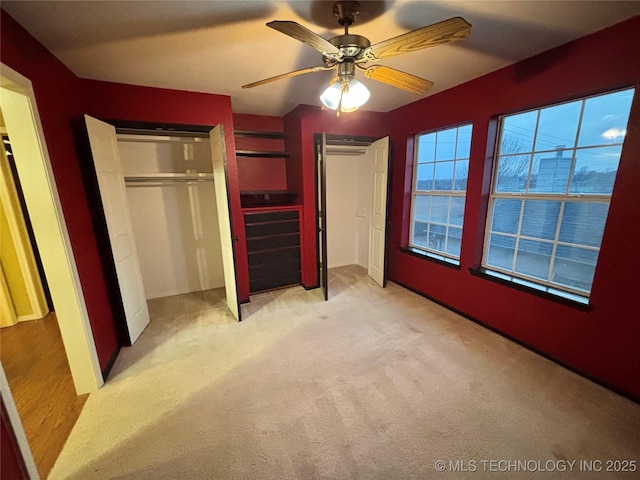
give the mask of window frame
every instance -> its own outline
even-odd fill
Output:
[[[422,246],[413,243],[415,222],[414,216],[415,212],[415,199],[419,196],[459,197],[464,199],[463,216],[460,227],[461,235],[461,243],[464,233],[464,210],[466,206],[467,189],[471,158],[471,149],[473,142],[473,122],[468,121],[420,132],[413,135],[413,155],[410,214],[409,221],[409,235],[406,250],[411,252],[415,255],[424,256],[443,264],[456,267],[460,267],[460,256]],[[416,190],[418,166],[430,163],[437,164],[434,151],[434,162],[418,162],[419,137],[456,129],[455,155],[451,160],[455,164],[452,179],[452,187],[455,187],[455,174],[458,161],[468,161],[467,178],[464,191],[453,188],[449,190]],[[459,133],[459,129],[465,127],[471,127],[471,134],[469,140],[469,156],[460,159],[456,158]],[[446,224],[438,222],[426,222],[445,226],[445,239],[450,226],[457,227],[449,222],[451,206],[449,210]],[[435,172],[434,174],[434,185],[435,183]]]
[[[545,280],[524,274],[515,271],[518,249],[521,239],[551,244],[552,248],[549,263],[548,272],[553,272],[558,246],[576,247],[597,252],[596,270],[602,243],[598,247],[582,244],[577,244],[558,240],[567,203],[600,203],[608,205],[602,232],[603,236],[606,229],[610,204],[617,177],[617,170],[612,186],[612,191],[608,193],[581,193],[571,192],[571,183],[579,151],[608,147],[620,147],[622,153],[626,137],[619,143],[607,143],[579,146],[580,133],[583,126],[584,113],[587,99],[633,90],[631,108],[636,97],[636,89],[634,85],[621,88],[585,95],[580,97],[501,115],[497,118],[497,132],[494,150],[490,191],[488,197],[481,263],[477,270],[514,286],[522,286],[581,303],[587,304],[592,293],[593,283],[589,291],[582,290],[548,280],[549,274]],[[565,146],[560,150],[572,152],[565,193],[530,192],[531,178],[536,156],[557,153],[560,148],[540,150],[535,149],[540,123],[540,112],[547,108],[555,107],[581,101],[580,112],[573,146]],[[521,234],[526,200],[559,202],[560,204],[554,238],[550,240]],[[504,122],[506,118],[532,112],[538,112],[530,151],[507,154],[500,154],[504,131]],[[524,192],[497,192],[500,159],[504,157],[515,157],[524,155],[529,156],[529,164]],[[521,200],[516,233],[493,232],[491,228],[495,209],[495,202],[500,199]],[[489,240],[492,232],[515,239],[514,253],[510,270],[488,264]]]

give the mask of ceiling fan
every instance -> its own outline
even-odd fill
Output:
[[[337,69],[337,76],[321,96],[321,101],[326,107],[343,112],[356,110],[368,100],[369,92],[363,84],[355,79],[356,68],[363,71],[365,77],[417,94],[422,94],[433,86],[433,82],[393,68],[381,65],[367,65],[386,58],[460,40],[470,36],[471,25],[459,16],[414,30],[372,45],[366,37],[349,33],[349,29],[360,12],[360,4],[356,1],[337,1],[333,7],[333,13],[339,23],[345,30],[343,35],[336,36],[327,40],[294,21],[271,21],[266,25],[314,48],[322,54],[323,65],[297,70],[265,79],[245,85],[241,88],[252,88],[278,80],[310,73]]]

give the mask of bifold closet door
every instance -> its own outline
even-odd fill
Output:
[[[226,148],[224,142],[224,134],[222,125],[218,125],[210,131],[211,154],[213,167],[214,184],[218,214],[220,237],[225,284],[225,291],[228,308],[237,320],[241,320],[241,312],[238,297],[235,270],[234,237],[231,225],[231,211],[228,194],[226,167]]]
[[[115,129],[113,126],[86,115],[85,120],[102,203],[118,282],[123,303],[128,333],[131,345],[135,342],[150,321],[141,274],[139,260],[130,216],[127,196]]]
[[[369,245],[369,262],[368,275],[381,286],[384,287],[385,279],[385,262],[386,240],[387,214],[388,173],[389,155],[389,137],[384,137],[370,145],[374,152],[373,177],[373,206],[370,224]]]

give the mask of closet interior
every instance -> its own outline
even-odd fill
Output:
[[[224,278],[221,247],[213,175],[210,144],[208,136],[152,135],[118,131],[118,144],[125,181],[127,195],[146,298],[151,299],[224,287]]]
[[[368,269],[369,262],[369,240],[374,188],[373,179],[374,151],[368,142],[351,146],[328,140],[326,148],[326,198],[327,220],[327,263],[329,268],[356,264]]]

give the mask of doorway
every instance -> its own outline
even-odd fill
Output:
[[[42,477],[46,477],[53,465],[81,411],[88,395],[77,396],[55,313],[47,300],[47,287],[46,278],[38,267],[38,246],[33,242],[28,214],[23,204],[19,180],[15,174],[14,160],[9,137],[3,131],[3,144],[0,148],[0,278],[2,285],[0,293],[0,359],[30,446],[37,469]]]
[[[317,195],[318,255],[317,259],[319,280],[327,301],[329,290],[327,269],[349,265],[358,265],[367,269],[369,276],[381,286],[385,284],[384,274],[386,241],[389,146],[388,136],[377,140],[373,138],[323,134],[316,136],[316,171]]]
[[[0,103],[16,161],[16,170],[24,195],[25,203],[32,223],[34,235],[55,310],[77,394],[87,393],[97,389],[104,384],[73,253],[50,162],[31,81],[2,63],[2,74],[0,78]]]
[[[72,249],[58,195],[31,81],[2,63],[0,104],[15,160],[16,179],[22,188],[25,207],[31,221],[36,249],[41,257],[43,274],[49,287],[51,302],[56,318],[45,317],[46,324],[37,324],[38,320],[21,322],[12,328],[21,327],[22,340],[32,342],[37,334],[42,334],[43,344],[53,348],[34,348],[32,344],[20,344],[11,354],[11,348],[3,348],[3,355],[2,368],[7,363],[8,369],[0,368],[2,404],[6,407],[8,421],[16,437],[17,445],[30,477],[38,479],[38,470],[45,471],[38,452],[43,451],[49,458],[50,467],[55,459],[57,446],[51,442],[45,431],[58,429],[58,423],[70,421],[69,429],[75,422],[76,414],[71,414],[67,404],[54,401],[56,407],[63,407],[60,414],[52,413],[27,386],[27,391],[10,378],[24,377],[32,381],[35,375],[18,371],[24,366],[31,368],[41,360],[49,367],[53,366],[49,353],[55,355],[57,365],[66,370],[67,381],[63,382],[57,373],[35,367],[38,375],[45,375],[44,381],[58,385],[65,382],[64,394],[78,412],[84,402],[80,395],[96,390],[104,384]],[[38,403],[41,411],[57,425],[48,427],[42,422],[36,426],[35,434],[41,441],[39,446],[35,445],[33,432],[26,437],[23,424],[33,423],[33,416],[28,417],[20,406],[24,400],[23,395],[28,395],[27,401]],[[17,358],[26,351],[32,355],[26,363]],[[59,398],[48,391],[48,399]],[[10,336],[3,335],[3,347]],[[37,468],[32,453],[32,448],[38,462]],[[12,362],[17,363],[17,371],[13,367]]]

